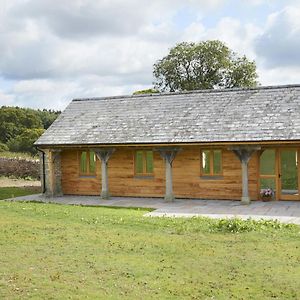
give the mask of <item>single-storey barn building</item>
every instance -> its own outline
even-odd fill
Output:
[[[261,189],[272,188],[275,200],[300,200],[299,193],[300,180],[298,162],[300,151],[300,85],[290,85],[241,89],[209,90],[185,92],[79,99],[74,99],[51,126],[38,140],[35,144],[42,153],[42,174],[43,190],[46,195],[55,196],[64,194],[79,195],[98,195],[105,199],[110,196],[143,197],[164,197],[168,201],[172,201],[174,197],[202,199],[236,199],[248,204],[252,200],[259,200]]]

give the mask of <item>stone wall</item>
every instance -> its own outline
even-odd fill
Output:
[[[61,180],[61,157],[60,150],[45,150],[45,192],[46,196],[58,196],[62,195]]]

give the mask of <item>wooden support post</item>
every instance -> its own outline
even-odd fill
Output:
[[[158,148],[160,149],[155,149],[160,153],[161,157],[165,160],[165,179],[166,183],[165,198],[164,196],[165,201],[170,202],[174,201],[175,197],[173,193],[173,189],[172,172],[172,164],[174,159],[176,155],[181,149],[177,148]]]
[[[249,190],[248,185],[249,187],[248,178],[248,163],[251,157],[254,152],[259,150],[262,148],[259,146],[237,146],[233,147],[230,147],[229,150],[232,150],[240,160],[242,168],[242,194],[241,203],[244,204],[250,204],[251,201],[249,195]]]
[[[102,177],[101,175],[102,181],[101,198],[104,199],[109,199],[109,195],[108,176],[108,161],[112,154],[115,150],[114,148],[98,148],[93,150],[101,162],[101,167]]]

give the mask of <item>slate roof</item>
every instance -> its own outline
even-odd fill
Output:
[[[37,140],[36,145],[62,145],[111,144],[174,143],[270,141],[285,141],[300,140],[300,85],[262,87],[245,89],[207,90],[177,93],[172,93],[80,99],[74,99],[46,132]]]

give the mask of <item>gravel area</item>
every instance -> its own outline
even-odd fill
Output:
[[[41,182],[39,181],[28,180],[22,179],[14,179],[6,177],[0,177],[0,187],[16,187],[33,186],[41,186]]]

